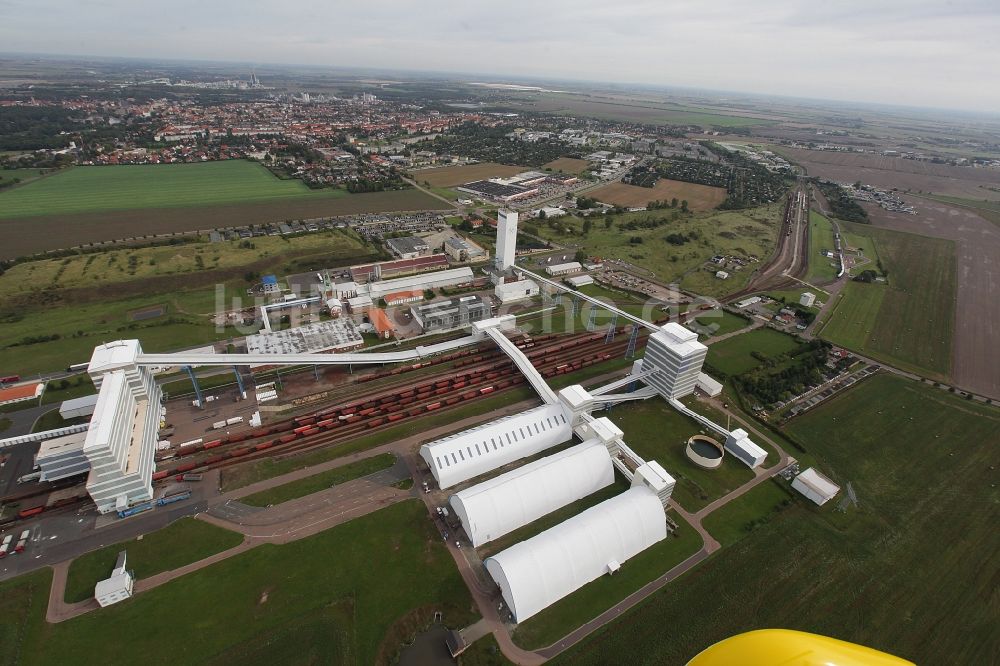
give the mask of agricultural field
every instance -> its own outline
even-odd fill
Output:
[[[724,525],[712,517],[706,521],[725,544],[722,551],[557,659],[554,664],[605,664],[628,653],[636,664],[683,663],[705,647],[734,634],[765,627],[782,627],[814,632],[870,646],[924,664],[989,663],[1000,650],[1000,636],[995,629],[995,581],[1000,572],[1000,534],[994,527],[1000,519],[1000,492],[995,483],[995,450],[987,444],[1000,427],[1000,410],[960,399],[936,388],[889,375],[878,375],[789,423],[789,430],[803,443],[824,473],[840,484],[852,483],[859,505],[837,511],[842,494],[821,509],[796,495],[790,506],[776,510],[783,500],[769,489],[719,515]],[[671,618],[671,631],[663,631],[663,618]],[[758,520],[751,532],[744,528],[752,520]]]
[[[864,235],[877,245],[878,257],[888,274],[888,284],[849,282],[837,297],[832,313],[828,315],[818,335],[830,341],[901,367],[942,379],[950,377],[952,364],[952,341],[955,315],[956,283],[955,249],[954,242],[845,223],[855,242],[862,242],[857,238]]]
[[[252,198],[226,203],[211,203],[181,207],[163,207],[116,209],[105,212],[63,213],[0,219],[0,260],[26,256],[46,251],[88,245],[96,242],[125,240],[140,241],[165,236],[230,227],[375,212],[437,210],[448,209],[448,204],[419,190],[412,189],[334,196],[307,190],[294,197],[274,198],[256,201]],[[48,178],[36,184],[0,193],[0,207],[5,196],[46,184]],[[276,183],[291,183],[273,178]]]
[[[134,572],[137,579],[147,578],[161,572],[175,569],[237,546],[243,541],[242,535],[193,518],[183,518],[162,529],[146,535],[141,539],[113,544],[85,554],[73,560],[69,570],[64,598],[67,603],[73,603],[93,598],[96,583],[107,578],[114,566],[118,555],[122,550],[126,550],[128,568]]]
[[[721,372],[729,376],[738,375],[758,367],[762,362],[751,355],[755,352],[769,358],[776,357],[796,349],[800,343],[791,336],[767,327],[761,327],[710,345],[706,363]]]
[[[24,262],[12,266],[0,276],[0,303],[17,295],[37,294],[40,289],[99,288],[126,282],[197,273],[204,284],[243,276],[247,271],[300,258],[337,262],[333,266],[375,257],[377,250],[364,243],[354,231],[338,229],[292,237],[280,236],[264,237],[215,243],[201,242],[75,254],[67,257]],[[206,277],[205,271],[214,271]]]
[[[113,211],[130,209],[187,207],[239,203],[247,203],[300,198],[336,198],[348,196],[347,191],[336,189],[310,190],[302,181],[295,179],[283,180],[276,177],[260,164],[242,160],[182,164],[73,167],[26,186],[0,193],[0,219]]]
[[[826,217],[814,211],[810,211],[808,271],[806,280],[811,283],[826,283],[835,279],[839,271],[838,261],[822,255],[822,250],[835,251],[834,233],[832,225]]]
[[[1000,186],[1000,173],[995,170],[953,166],[922,161],[858,153],[810,150],[771,145],[771,150],[806,168],[810,176],[817,176],[843,183],[853,183],[857,181],[889,190],[896,188],[902,191],[933,192],[943,195],[974,199],[987,198],[1000,201],[1000,194],[987,188]]]
[[[727,114],[685,105],[649,100],[631,99],[627,97],[549,93],[521,95],[518,101],[506,105],[516,108],[530,109],[537,112],[590,117],[602,120],[632,122],[656,125],[697,125],[705,128],[716,127],[742,127],[774,124],[773,120],[754,115]]]
[[[390,467],[397,461],[393,454],[386,453],[364,459],[339,467],[240,498],[240,502],[249,506],[264,507],[281,503],[327,489],[335,485],[366,476]]]
[[[427,183],[433,187],[441,187],[450,188],[473,181],[499,177],[508,177],[526,171],[528,167],[505,165],[487,162],[467,165],[439,167],[413,171],[411,174],[414,180],[422,184]]]
[[[566,215],[539,225],[540,236],[555,243],[581,246],[589,255],[609,259],[618,259],[650,271],[663,283],[678,282],[684,288],[703,295],[717,296],[737,290],[746,284],[754,267],[753,261],[743,271],[734,271],[728,280],[718,280],[705,264],[715,254],[739,255],[749,257],[766,258],[773,252],[782,215],[780,203],[739,211],[715,211],[682,215],[672,222],[673,210],[660,210],[622,214],[611,217],[612,227],[606,227],[604,217],[592,217],[592,228],[585,237],[582,232],[584,220]],[[680,246],[668,243],[665,238],[671,234],[683,234],[687,240]],[[640,226],[655,222],[654,228],[623,229],[619,226],[631,223]]]
[[[542,169],[548,171],[560,172],[579,175],[588,169],[589,163],[585,160],[576,158],[562,157],[543,165]]]
[[[49,171],[44,169],[40,169],[19,168],[17,169],[0,169],[0,192],[9,187],[22,186],[39,179],[46,175]]]
[[[943,195],[931,194],[925,196],[939,202],[946,203],[965,208],[973,209],[977,215],[994,224],[1000,225],[1000,201],[979,200]]]
[[[652,188],[643,187],[616,182],[601,187],[588,193],[588,195],[602,202],[627,207],[644,207],[651,201],[669,201],[675,197],[680,201],[687,200],[690,210],[698,212],[712,210],[724,201],[727,195],[726,190],[722,188],[660,178]]]
[[[27,665],[76,663],[84,653],[88,662],[121,664],[228,663],[286,663],[290,654],[303,663],[389,663],[407,636],[409,627],[431,621],[433,611],[442,611],[445,625],[458,629],[475,621],[471,598],[451,558],[420,502],[410,499],[312,536],[284,545],[265,544],[175,580],[116,605],[57,624],[46,624],[44,617],[51,575],[47,570],[0,583],[0,595],[7,619],[0,634],[0,650]],[[177,640],[193,631],[198,640]],[[376,553],[379,566],[371,566]]]

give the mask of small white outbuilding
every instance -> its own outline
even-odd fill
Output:
[[[814,468],[810,467],[796,476],[791,484],[793,488],[815,503],[821,506],[837,495],[841,488],[831,480],[819,472]]]

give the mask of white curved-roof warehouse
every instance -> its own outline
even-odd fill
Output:
[[[614,482],[614,470],[611,457],[605,445],[594,439],[528,464],[462,491],[451,497],[450,502],[475,548],[500,537],[547,514],[606,487]]]
[[[420,452],[441,488],[447,488],[510,463],[570,440],[573,435],[570,419],[564,407],[557,404],[539,407],[520,414],[500,419],[435,441],[422,446]]]
[[[591,508],[556,526],[486,559],[485,566],[500,588],[504,599],[517,622],[522,622],[545,608],[606,573],[612,572],[627,560],[666,537],[666,517],[660,499],[645,486],[635,486],[625,492]]]

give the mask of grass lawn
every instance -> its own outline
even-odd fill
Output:
[[[791,504],[792,496],[787,483],[770,480],[761,483],[745,494],[714,511],[705,518],[703,525],[723,546],[730,546],[767,523],[772,516]]]
[[[714,368],[730,376],[743,373],[760,366],[761,362],[750,354],[756,352],[767,357],[779,356],[798,347],[799,343],[791,336],[767,327],[761,327],[710,345],[706,362]]]
[[[710,644],[738,633],[764,627],[782,627],[814,632],[874,647],[923,664],[989,664],[1000,651],[1000,634],[996,630],[996,581],[1000,571],[1000,531],[1000,490],[996,486],[994,439],[1000,427],[1000,410],[958,398],[936,388],[887,374],[876,376],[789,422],[788,428],[816,457],[821,470],[841,485],[852,482],[860,503],[843,514],[835,509],[840,497],[820,508],[801,498],[635,609],[553,662],[559,664],[610,664],[626,653],[635,664],[683,663]],[[770,501],[764,492],[751,500],[764,508]],[[671,618],[671,631],[663,631],[663,618]],[[722,530],[723,539],[734,538],[738,532]]]
[[[689,323],[688,327],[697,332],[704,338],[726,335],[747,327],[752,323],[748,319],[721,309],[716,309],[699,315],[694,320],[694,325]]]
[[[518,625],[514,634],[514,640],[518,645],[527,649],[536,649],[550,645],[581,625],[595,617],[698,551],[702,541],[694,530],[673,516],[680,526],[676,534],[668,537],[623,563],[621,569],[612,576],[605,575],[591,582]],[[614,660],[604,663],[622,663]]]
[[[867,236],[877,247],[878,256],[888,274],[888,284],[848,283],[818,334],[825,339],[902,368],[943,380],[950,376],[956,293],[956,268],[954,242],[860,225],[844,223],[845,228],[856,237]]]
[[[642,402],[626,403],[596,415],[607,416],[625,433],[624,440],[629,447],[646,460],[657,460],[677,481],[672,498],[686,510],[694,512],[753,478],[752,471],[734,458],[727,456],[719,468],[712,470],[700,468],[687,458],[685,451],[687,439],[694,434],[707,434],[717,440],[715,433],[708,432],[697,422],[673,409],[663,399],[653,398]]]
[[[541,169],[578,175],[589,169],[589,163],[585,160],[576,158],[562,157],[543,165]]]
[[[351,463],[346,465],[240,498],[240,502],[251,506],[264,507],[278,504],[330,488],[331,486],[369,475],[388,468],[395,464],[396,458],[393,454],[385,453]]]
[[[298,179],[280,180],[261,165],[241,159],[188,164],[75,167],[38,181],[0,193],[0,218],[6,218],[147,208],[181,207],[220,204],[258,202],[304,198],[335,198],[348,196],[347,191],[328,189],[313,191]]]
[[[9,186],[20,185],[24,185],[32,181],[37,180],[47,174],[49,170],[26,168],[18,168],[16,169],[0,169],[0,191]]]
[[[588,236],[582,234],[583,220],[569,215],[557,218],[539,226],[541,237],[562,245],[570,244],[582,247],[589,255],[609,259],[619,259],[651,271],[657,280],[667,283],[677,282],[684,288],[700,294],[716,296],[732,292],[745,285],[752,271],[753,264],[740,271],[733,271],[728,280],[720,280],[704,265],[715,254],[768,257],[774,249],[782,217],[781,203],[757,208],[737,211],[712,211],[681,216],[676,220],[651,229],[623,230],[617,225],[634,221],[669,219],[676,211],[664,210],[630,213],[613,216],[614,225],[608,230],[602,217],[597,217]],[[671,245],[664,238],[673,233],[689,235],[694,231],[697,237],[680,246]],[[632,238],[641,238],[643,243],[631,243]]]
[[[31,432],[35,433],[90,422],[90,417],[86,416],[73,418],[65,420],[61,417],[58,408],[53,408],[52,411],[46,413],[36,420],[32,428]]]
[[[239,545],[243,540],[242,535],[193,518],[183,518],[162,529],[145,535],[140,539],[110,545],[75,558],[70,566],[64,598],[69,604],[93,597],[95,583],[108,577],[121,550],[127,550],[127,567],[134,571],[137,579],[143,579],[164,571],[169,571]]]
[[[352,663],[367,664],[390,660],[411,630],[432,619],[433,611],[441,611],[448,627],[461,628],[476,620],[470,595],[420,501],[402,502],[307,538],[284,545],[265,544],[110,607],[53,626],[44,622],[49,576],[47,572],[19,578],[1,585],[3,603],[16,602],[0,634],[5,655],[17,654],[24,665],[77,663],[83,653],[88,663],[141,664],[210,663]]]
[[[835,245],[833,228],[831,222],[824,216],[814,211],[810,211],[809,246],[807,281],[811,283],[823,283],[835,279],[839,271],[838,262],[834,259],[829,258],[822,255],[822,250],[835,251]]]

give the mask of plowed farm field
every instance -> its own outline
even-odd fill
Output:
[[[679,201],[687,200],[691,211],[702,211],[714,209],[726,198],[726,191],[722,188],[665,179],[660,179],[653,188],[641,187],[618,182],[607,185],[592,191],[589,195],[603,202],[626,207],[644,207],[652,200],[669,201],[676,197]]]

